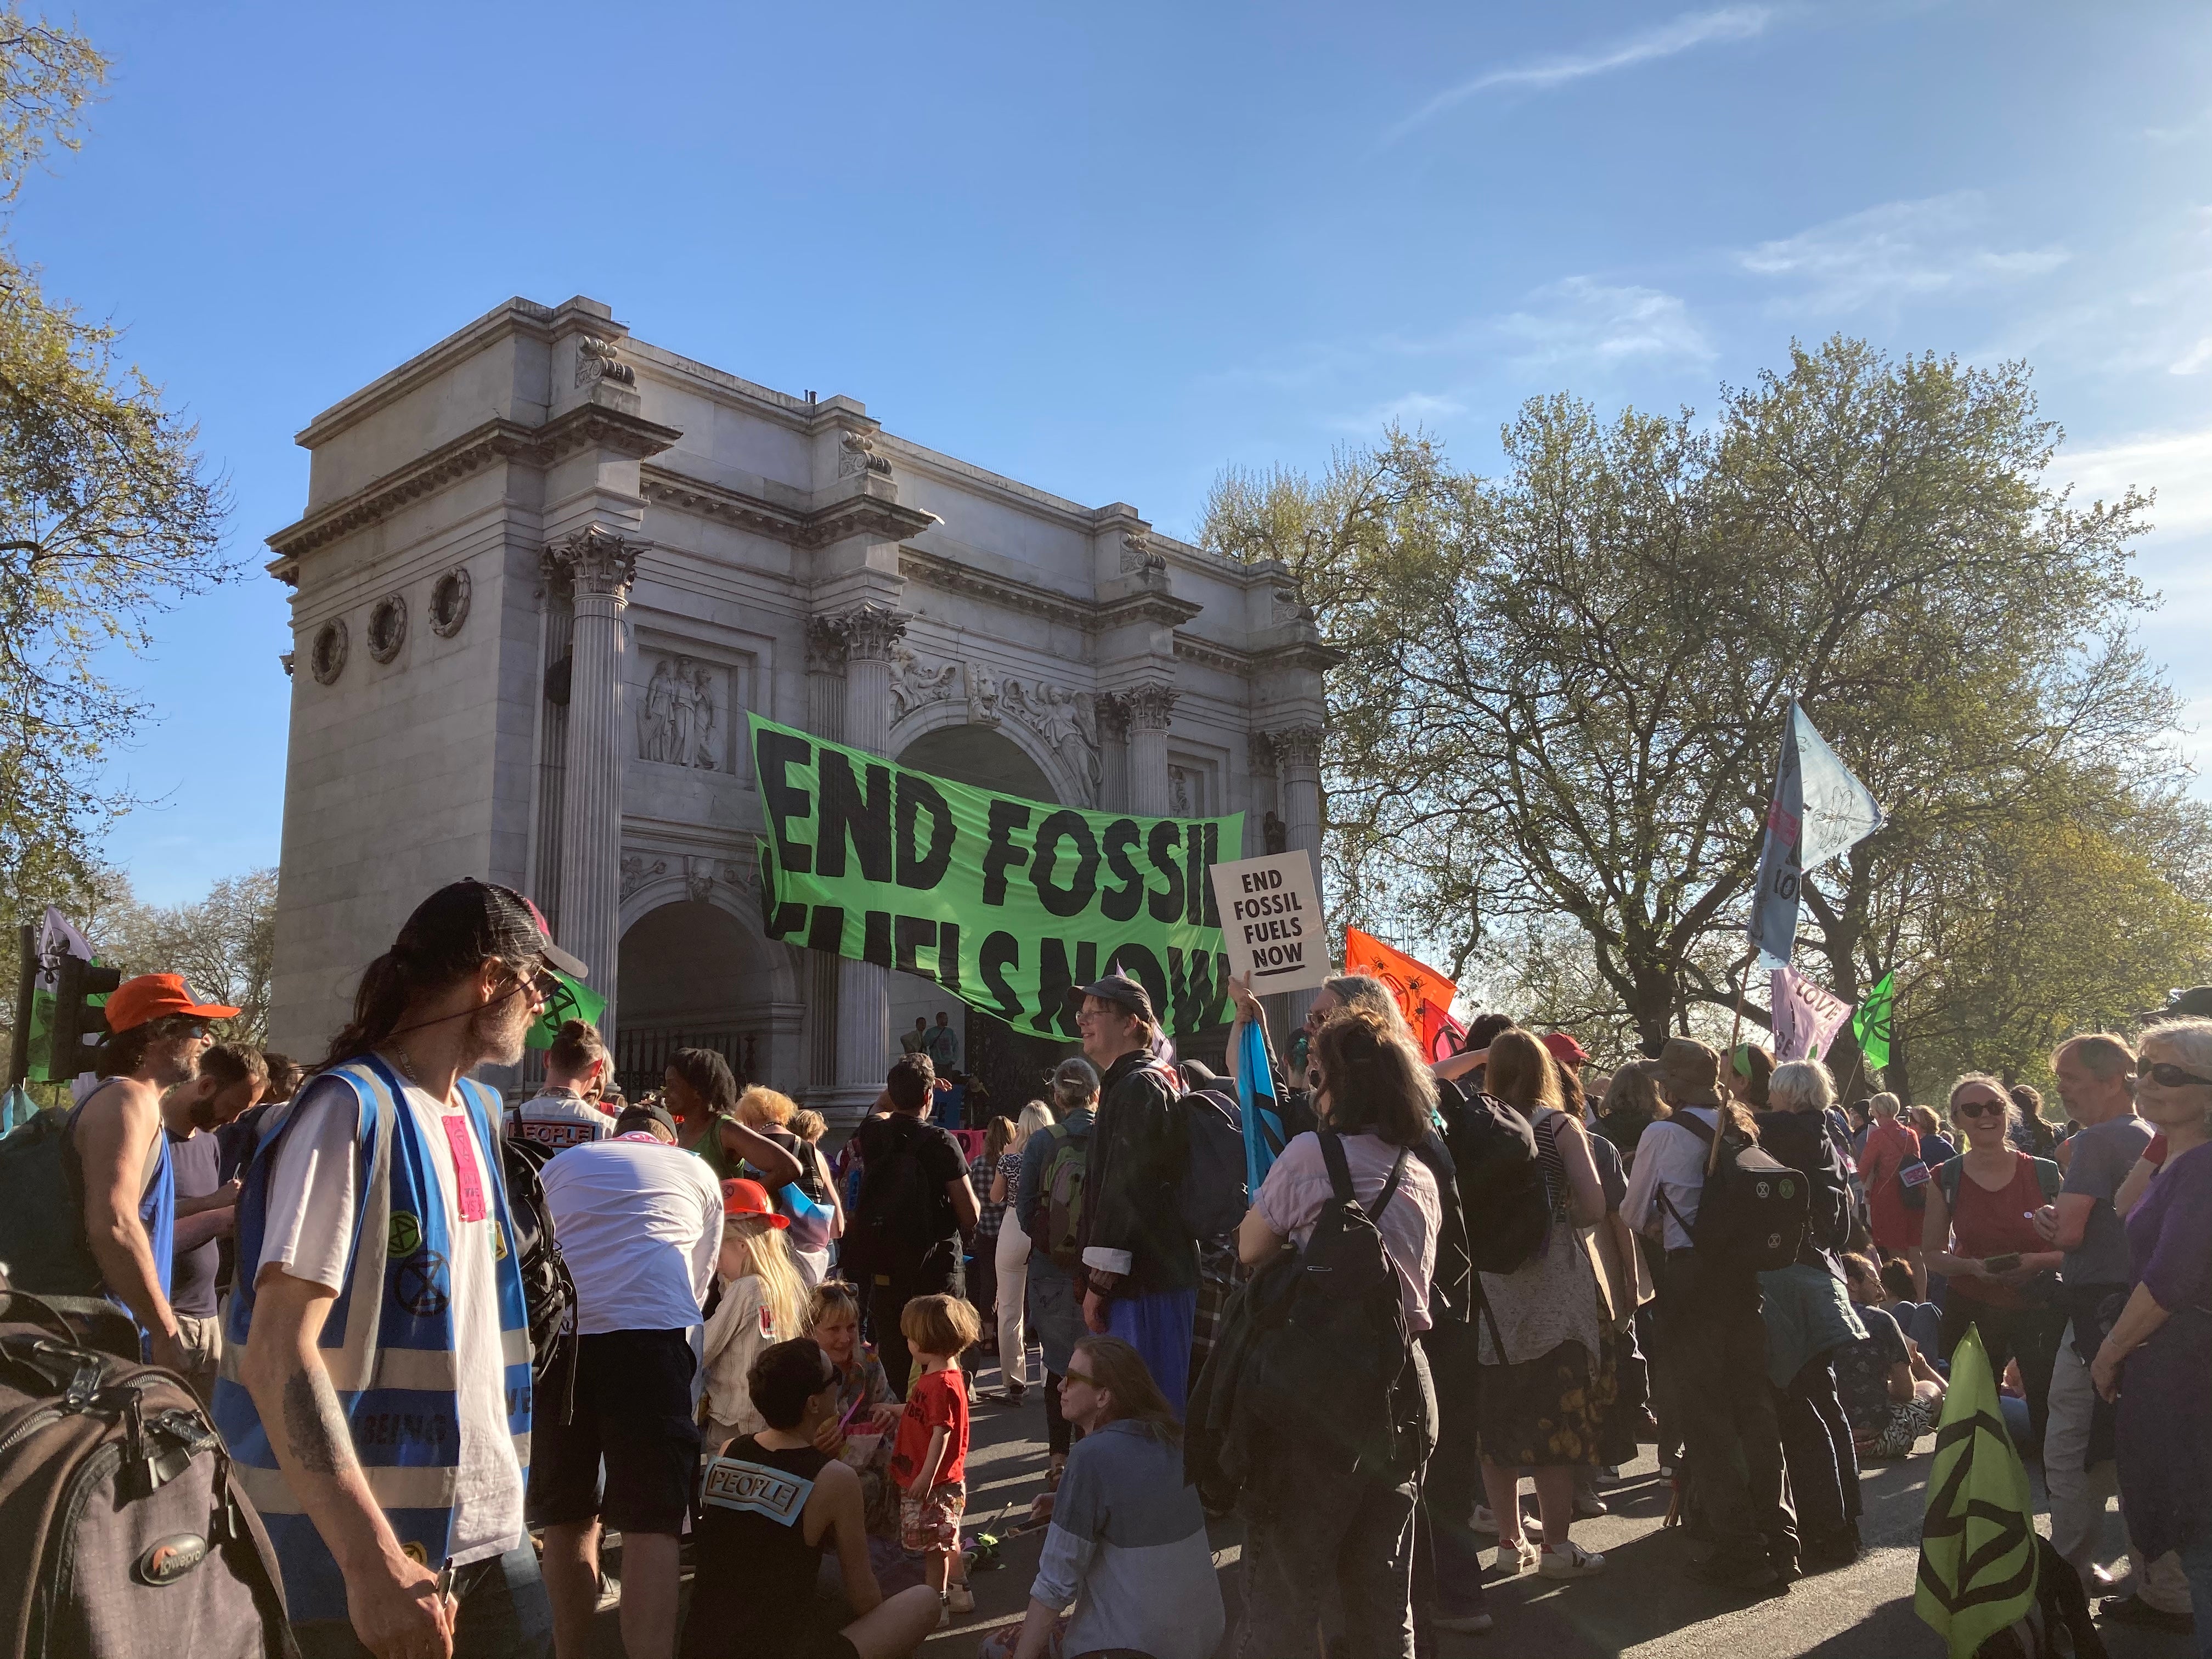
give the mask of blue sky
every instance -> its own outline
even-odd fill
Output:
[[[1834,330],[1981,361],[2025,356],[2069,441],[2056,471],[2095,495],[2135,483],[2161,495],[2142,568],[2167,602],[2144,636],[2205,720],[2212,702],[2212,10],[2188,3],[2100,7],[1948,0],[1724,5],[508,6],[95,3],[77,16],[115,68],[83,149],[26,188],[11,234],[55,294],[127,326],[129,353],[202,423],[204,448],[236,493],[234,545],[249,576],[164,618],[154,656],[118,668],[161,714],[116,773],[162,803],[126,820],[110,848],[148,896],[178,901],[277,855],[288,707],[286,592],[260,573],[263,537],[299,516],[307,459],[289,440],[319,410],[508,295],[600,297],[642,337],[769,385],[854,395],[896,432],[1080,501],[1132,501],[1165,531],[1186,533],[1224,465],[1313,466],[1394,418],[1425,425],[1477,466],[1522,398],[1566,387],[1607,406],[1695,407]]]

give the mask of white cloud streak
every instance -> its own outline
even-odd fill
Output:
[[[1657,27],[1581,53],[1556,55],[1489,70],[1435,96],[1388,131],[1382,142],[1391,143],[1455,106],[1488,91],[1509,88],[1545,92],[1571,82],[1623,70],[1708,45],[1753,39],[1765,32],[1776,15],[1774,8],[1749,4],[1685,14]]]
[[[2185,534],[2212,529],[2212,427],[2199,430],[2141,435],[2080,451],[2062,450],[2051,468],[2055,480],[2072,482],[2078,498],[2117,500],[2130,485],[2156,492],[2156,501],[2148,516],[2162,536]]]
[[[2006,250],[1987,246],[1978,235],[1989,216],[1978,192],[1962,191],[1930,198],[1887,204],[1819,225],[1787,238],[1767,241],[1738,256],[1741,267],[1753,275],[1796,283],[1800,291],[1776,308],[1848,311],[1914,298],[1942,297],[2016,283],[2051,271],[2071,257],[2063,246]]]
[[[1579,362],[1610,367],[1633,360],[1705,362],[1714,357],[1713,348],[1678,295],[1644,287],[1607,285],[1583,276],[1573,276],[1537,291],[1533,307],[1517,310],[1499,321],[1500,331],[1520,348],[1516,360],[1523,366]]]

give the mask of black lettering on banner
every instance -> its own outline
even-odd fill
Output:
[[[1027,828],[1030,816],[1028,806],[1017,800],[994,798],[988,811],[988,841],[982,861],[983,883],[982,902],[995,906],[1004,906],[1009,872],[1024,866],[1030,857],[1028,849],[1016,846],[1011,838],[1015,831]]]
[[[1023,1012],[1021,998],[1010,987],[1006,977],[1006,969],[1020,966],[1020,945],[1012,933],[1001,931],[988,934],[979,956],[979,972],[999,1005],[994,1012],[1000,1018],[1012,1023]]]
[[[936,947],[938,938],[938,925],[933,921],[901,915],[895,918],[893,924],[896,968],[900,971],[924,977],[936,977],[930,969],[920,966],[916,959],[917,949]]]
[[[1210,886],[1205,851],[1204,823],[1193,821],[1187,825],[1187,854],[1186,867],[1188,871],[1186,921],[1192,925],[1199,924],[1205,912],[1206,890]]]
[[[864,913],[864,935],[862,960],[886,968],[892,966],[893,959],[890,914],[887,911],[868,910]]]
[[[805,926],[808,908],[801,902],[776,902],[773,855],[765,845],[761,849],[758,876],[762,905],[763,931],[770,939],[783,939]]]
[[[938,981],[947,991],[959,995],[961,982],[959,925],[950,921],[939,924],[937,941]]]
[[[1141,840],[1140,831],[1134,818],[1122,817],[1115,819],[1105,828],[1102,839],[1105,863],[1121,885],[1105,889],[1099,896],[1100,911],[1109,920],[1125,922],[1135,917],[1144,902],[1144,880],[1131,857]]]
[[[1066,940],[1048,935],[1040,941],[1039,1007],[1030,1021],[1034,1030],[1044,1033],[1056,1026],[1071,1038],[1079,1035],[1074,1018],[1076,1011],[1071,992],[1097,979],[1098,947],[1094,941],[1078,941],[1073,969],[1070,969]]]
[[[806,940],[806,948],[834,955],[841,954],[844,921],[844,909],[840,906],[817,905],[814,908]]]
[[[1167,951],[1176,1028],[1192,1031],[1223,1023],[1229,964],[1227,956],[1198,951],[1186,953],[1172,946]]]
[[[1147,855],[1154,870],[1166,879],[1166,888],[1151,893],[1149,912],[1155,921],[1171,924],[1181,919],[1184,899],[1183,875],[1176,860],[1180,839],[1179,826],[1171,819],[1155,822],[1146,839]]]
[[[809,765],[813,757],[812,745],[802,738],[778,732],[763,730],[758,738],[759,780],[764,811],[775,841],[777,855],[784,868],[795,873],[810,873],[812,869],[812,848],[791,840],[791,821],[811,816],[811,801],[809,793],[789,783],[787,768]]]
[[[923,891],[933,888],[942,879],[949,866],[956,830],[947,802],[927,778],[902,770],[896,775],[896,884]],[[915,853],[915,834],[918,816],[927,813],[930,822],[929,844],[926,853]]]
[[[1221,925],[1217,900],[1210,877],[1211,869],[1219,862],[1219,824],[1209,820],[1204,825],[1205,840],[1204,858],[1206,877],[1198,884],[1202,890],[1203,908],[1201,921],[1203,927],[1218,927]]]
[[[1041,903],[1049,914],[1061,918],[1078,915],[1089,908],[1096,892],[1099,850],[1085,816],[1070,809],[1053,813],[1040,825],[1035,837],[1030,876]],[[1073,841],[1077,850],[1075,866],[1068,885],[1064,890],[1054,884],[1058,845],[1064,839]]]
[[[850,758],[838,749],[826,748],[821,751],[819,772],[822,797],[817,871],[822,877],[843,877],[846,872],[846,845],[848,836],[864,879],[888,884],[892,878],[890,819],[891,769],[886,763],[866,766],[866,789],[854,772]]]
[[[1169,1006],[1169,979],[1158,959],[1146,945],[1127,942],[1116,947],[1113,965],[1143,985],[1151,999],[1156,1017],[1164,1020]]]

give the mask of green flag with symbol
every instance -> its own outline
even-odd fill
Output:
[[[558,984],[548,995],[540,1015],[526,1036],[526,1047],[534,1049],[550,1048],[562,1025],[571,1018],[596,1024],[607,1005],[605,997],[584,984],[550,967],[545,969]]]
[[[1870,991],[1852,1018],[1853,1034],[1868,1070],[1884,1069],[1890,1060],[1893,991],[1893,972],[1886,974]]]
[[[2038,1561],[2032,1496],[2027,1474],[2002,1418],[1996,1381],[1977,1333],[1971,1327],[1954,1352],[1930,1471],[1914,1608],[1919,1616],[1947,1640],[1951,1659],[1969,1659],[1988,1638],[2027,1615],[2035,1600]]]

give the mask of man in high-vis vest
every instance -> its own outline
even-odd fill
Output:
[[[515,1064],[550,982],[549,966],[580,979],[584,964],[554,947],[535,908],[512,890],[471,880],[442,888],[415,909],[392,947],[362,972],[351,1022],[335,1038],[322,1069],[267,1121],[240,1197],[239,1272],[215,1407],[219,1425],[280,1557],[295,1629],[307,1659],[373,1653],[379,1659],[538,1659],[550,1650],[550,1608],[523,1522],[532,1398],[528,1321],[499,1151],[500,1097],[466,1075],[482,1063]]]

